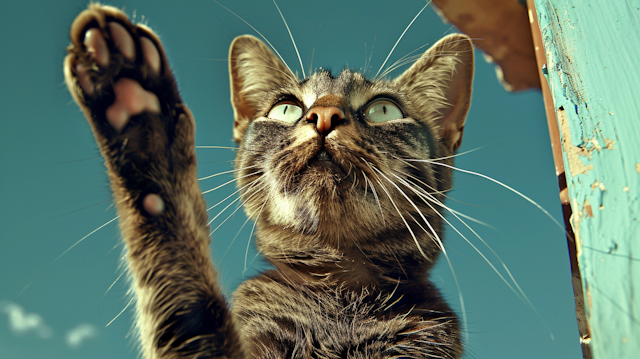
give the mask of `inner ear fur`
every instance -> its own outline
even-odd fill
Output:
[[[261,102],[269,91],[280,88],[285,84],[297,82],[297,78],[289,68],[272,52],[270,48],[257,38],[249,35],[244,35],[235,38],[230,47],[229,54],[229,65],[231,96],[231,101],[234,111],[234,124],[233,135],[236,142],[240,143],[250,122],[257,117]]]
[[[461,34],[451,34],[441,39],[423,54],[420,59],[393,81],[399,86],[404,87],[408,94],[413,97],[424,98],[417,101],[423,113],[429,114],[429,120],[438,126],[441,139],[450,150],[455,151],[460,147],[467,113],[470,106],[474,67],[474,50],[472,42],[468,36]]]

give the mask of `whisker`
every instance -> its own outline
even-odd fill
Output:
[[[105,292],[103,296],[103,299],[114,286],[122,277],[127,271],[128,273],[128,265],[122,272],[108,288]]]
[[[380,72],[384,67],[389,58],[390,57],[400,41],[411,26],[418,17],[431,2],[431,0],[429,0],[413,19],[405,29],[396,42],[388,55],[374,77],[374,79],[378,79],[378,75]]]
[[[513,188],[497,180],[490,177],[477,172],[462,169],[457,167],[442,163],[434,161],[428,160],[422,160],[412,159],[411,161],[432,163],[458,171],[465,173],[470,174],[486,179],[499,185],[514,193],[527,201],[532,204],[536,207],[542,212],[564,232],[566,233],[566,229],[546,210],[536,202],[527,196]]]
[[[248,216],[247,218],[242,225],[232,240],[229,244],[221,259],[220,263],[222,263],[226,257],[227,254],[230,249],[235,242],[235,241],[238,237],[250,219]]]
[[[261,151],[250,149],[237,147],[225,146],[212,146],[198,145],[194,147],[197,149],[224,149],[237,150],[248,151],[261,152]]]
[[[387,177],[377,168],[371,166],[369,167],[376,171],[395,187],[415,209],[429,228],[431,232],[426,231],[426,229],[420,225],[416,219],[411,214],[408,215],[428,234],[433,235],[437,241],[437,243],[442,251],[445,258],[449,266],[457,288],[459,296],[459,301],[461,306],[461,310],[463,318],[463,328],[466,333],[467,321],[466,309],[465,307],[460,285],[456,275],[451,261],[440,238],[435,230],[415,204],[396,184]],[[407,228],[412,236],[417,247],[420,252],[425,259],[429,259],[425,254],[420,245],[415,235],[406,221],[406,219],[401,214],[388,192],[385,190],[390,200],[400,215]],[[435,212],[439,214],[436,210]]]
[[[128,307],[132,304],[135,299],[135,297],[132,297],[125,307],[108,323],[104,326],[106,327],[110,326],[117,318],[125,312]]]
[[[204,180],[219,176],[220,175],[237,172],[240,171],[250,168],[257,167],[257,165],[251,165],[253,166],[249,166],[237,169],[221,172],[209,176],[203,177],[198,179],[198,181]]]
[[[264,35],[248,22],[231,10],[220,3],[216,0],[213,1],[217,3],[217,4],[225,9],[235,16],[251,28],[258,34],[262,37],[262,38],[271,48],[280,59],[285,66],[291,71],[291,75],[293,76],[293,71],[292,73],[291,69],[283,58],[276,49],[268,40]]]
[[[400,211],[395,202],[387,190],[378,179],[376,180],[383,190],[396,210],[399,215],[407,228],[415,243],[419,251],[424,258],[428,260],[429,259],[424,252],[419,244],[418,240],[413,231]],[[369,162],[364,162],[372,169],[374,169],[375,168],[368,163]]]
[[[267,202],[267,200],[265,200],[257,216],[251,231],[247,245],[247,246],[245,254],[245,259],[243,273],[246,272],[247,268],[247,261],[248,253],[251,241],[256,225],[263,210]]]
[[[211,225],[212,222],[216,219],[232,205],[236,202],[240,200],[241,198],[239,195],[238,198],[237,198],[231,202],[225,207],[215,216],[207,223],[207,225]],[[256,181],[252,181],[249,185],[255,185]],[[252,186],[247,191],[247,192],[251,190],[254,187]],[[222,201],[226,201],[229,197],[231,196],[229,196]],[[213,233],[215,230],[211,232],[210,235],[213,234]],[[242,203],[243,205],[246,201]],[[219,226],[215,228],[219,228]],[[233,213],[235,213],[234,211]],[[246,185],[245,186],[246,188]]]
[[[88,234],[83,237],[72,245],[61,254],[44,268],[36,275],[36,279],[34,279],[30,282],[18,293],[18,298],[34,283],[35,283],[38,278],[48,269],[75,247],[87,238],[106,226],[115,221],[120,216],[117,216],[95,229]]]
[[[376,190],[373,184],[368,178],[365,174],[361,169],[362,174],[365,179],[365,183],[369,183],[372,190],[372,192],[380,210],[380,212],[382,216],[383,224],[386,224],[384,216],[384,212],[381,206],[381,204]],[[368,162],[363,159],[363,158],[360,159],[366,163]]]
[[[295,50],[299,60],[303,77],[303,78],[307,78],[305,73],[303,64],[294,39],[291,32],[289,27],[280,9],[275,0],[273,0],[273,2],[277,9],[286,27],[289,34]]]
[[[411,199],[407,196],[405,192],[401,190],[397,184],[384,175],[381,171],[374,167],[373,169],[375,170],[390,183],[399,191],[418,213],[424,222],[426,223],[434,237],[435,237],[436,243],[446,256],[446,251],[442,242],[436,231],[429,222],[424,216],[420,210]],[[418,246],[420,251],[426,259],[428,259],[420,247],[416,239],[416,243]]]
[[[258,171],[239,177],[235,178],[226,182],[223,184],[208,190],[201,192],[203,195],[214,191],[218,189],[236,181],[243,178],[254,175],[260,173],[260,171]]]
[[[446,210],[450,209],[441,202],[431,195],[427,193],[424,195],[408,184],[405,180],[394,174],[393,174],[400,182],[415,193],[446,223],[459,235],[487,262],[494,271],[517,296],[518,294],[502,275],[481,251],[440,213],[440,212],[436,210],[430,202],[434,203]],[[450,212],[479,239],[490,249],[506,269],[506,266],[492,248],[465,222],[454,213]],[[514,280],[512,276],[512,280]]]
[[[223,203],[236,194],[248,186],[252,185],[254,183],[252,182],[249,183],[238,189],[231,194],[226,197],[222,200],[210,207],[206,210],[207,212],[216,207],[222,203]]]
[[[210,233],[210,237],[214,233],[241,208],[248,201],[259,192],[259,190],[263,189],[266,185],[261,186],[258,190],[254,190],[248,198],[244,201],[223,221],[212,231]],[[241,197],[238,197],[237,199],[233,201],[218,213],[213,219],[209,221],[208,225],[211,223],[224,212],[234,203],[241,199]],[[252,191],[251,187],[248,191]]]
[[[490,250],[500,263],[504,269],[514,285],[517,289],[517,292],[497,269],[493,264],[477,247],[430,204],[426,201],[422,194],[414,189],[413,186],[409,186],[403,179],[394,174],[402,183],[421,197],[425,203],[435,211],[439,216],[446,223],[472,247],[485,261],[501,279],[513,293],[530,307],[544,324],[551,333],[551,329],[524,292],[507,266],[500,257],[488,243],[474,230],[452,210],[445,205],[430,194],[425,192],[426,196],[430,197],[429,201],[438,205],[448,211],[470,231]]]
[[[379,78],[383,78],[395,70],[401,67],[412,63],[417,61],[418,60],[422,57],[422,54],[418,54],[416,55],[404,57],[396,61],[385,70],[379,75]],[[426,46],[427,45],[423,45],[422,47]],[[416,50],[413,51],[417,51],[417,48]]]

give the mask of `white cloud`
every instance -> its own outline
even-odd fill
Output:
[[[98,329],[94,325],[86,323],[83,323],[68,331],[66,335],[66,342],[70,347],[74,348],[79,348],[86,339],[90,339],[96,337],[98,333]]]
[[[21,335],[30,332],[35,332],[40,337],[44,339],[50,338],[52,336],[53,332],[51,328],[45,324],[43,318],[39,315],[35,313],[28,313],[19,305],[15,303],[2,301],[4,302],[0,302],[0,307],[4,313],[8,314],[8,321],[10,329],[15,335]]]

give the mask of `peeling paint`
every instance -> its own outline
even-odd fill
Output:
[[[561,107],[556,111],[557,119],[560,125],[561,133],[561,141],[564,152],[566,153],[568,158],[569,170],[572,176],[576,176],[579,174],[584,174],[588,171],[593,170],[593,165],[591,164],[585,166],[579,158],[579,156],[585,157],[589,155],[589,151],[585,147],[574,146],[571,141],[571,132],[569,122],[564,109]]]
[[[574,199],[572,207],[573,210],[569,221],[572,227],[574,233],[576,249],[576,256],[579,263],[582,253],[582,241],[580,235],[580,222],[582,221],[582,217],[583,213],[578,208],[577,200]]]
[[[583,210],[585,213],[585,218],[594,217],[592,207],[587,197],[583,205]]]
[[[588,141],[593,145],[593,147],[590,152],[592,152],[593,149],[600,151],[601,151],[602,148],[601,147],[599,144],[599,143],[596,138],[593,138]]]
[[[635,166],[637,172],[640,173],[640,163],[636,163]]]
[[[609,150],[614,150],[617,149],[612,146],[617,142],[615,140],[611,140],[607,138],[604,139],[605,144],[605,148]]]

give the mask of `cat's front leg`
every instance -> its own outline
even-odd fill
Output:
[[[242,350],[226,303],[218,287],[208,245],[210,241],[206,210],[197,181],[193,117],[180,98],[161,43],[156,35],[147,27],[132,24],[124,13],[114,8],[94,4],[78,16],[71,27],[71,42],[64,64],[65,79],[72,95],[88,119],[106,163],[116,202],[123,236],[127,246],[129,267],[133,274],[141,342],[145,356],[151,358],[221,357],[228,358],[242,357]]]

